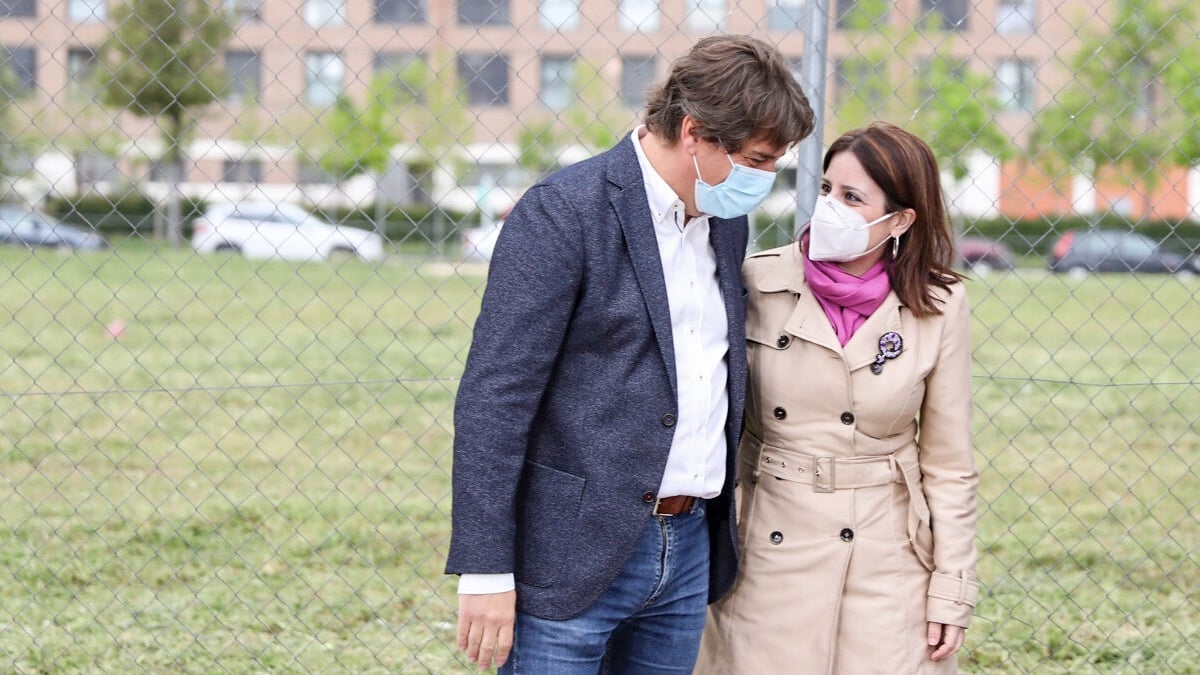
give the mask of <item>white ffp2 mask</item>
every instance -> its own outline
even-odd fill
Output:
[[[824,195],[817,198],[810,224],[810,234],[808,246],[808,256],[813,261],[847,262],[866,255],[886,243],[887,237],[874,247],[868,248],[870,227],[892,216],[895,212],[888,213],[868,223],[861,214],[829,195]]]

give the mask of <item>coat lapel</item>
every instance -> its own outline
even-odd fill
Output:
[[[630,138],[626,137],[611,153],[607,171],[610,188],[610,202],[613,206],[627,243],[633,267],[669,377],[673,394],[678,397],[678,390],[669,307],[662,264],[637,155]]]
[[[833,329],[819,304],[811,292],[804,278],[803,264],[798,243],[793,243],[784,254],[774,259],[770,269],[765,271],[758,285],[758,290],[766,292],[791,292],[797,300],[789,317],[784,326],[786,332],[796,337],[838,353],[842,350]]]
[[[881,306],[874,311],[854,334],[844,348],[847,367],[852,371],[865,367],[872,363],[880,350],[879,339],[888,332],[895,332],[905,338],[901,326],[900,302],[894,291],[889,291],[888,295]]]

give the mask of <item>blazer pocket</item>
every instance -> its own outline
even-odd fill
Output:
[[[571,540],[575,538],[585,479],[535,462],[527,461],[519,493],[519,508],[516,581],[538,587],[548,587],[556,582],[562,571],[562,560]]]

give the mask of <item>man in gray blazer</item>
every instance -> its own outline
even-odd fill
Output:
[[[811,107],[777,49],[745,35],[703,39],[674,64],[668,78],[651,96],[640,127],[609,151],[560,171],[530,188],[512,209],[494,251],[486,290],[456,402],[453,480],[453,531],[446,573],[460,574],[458,643],[472,663],[516,673],[691,672],[708,604],[727,592],[737,570],[732,487],[745,386],[744,293],[740,273],[748,239],[747,216],[770,192],[776,161],[814,128]]]

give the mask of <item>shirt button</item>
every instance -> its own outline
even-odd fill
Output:
[[[770,533],[770,540],[773,544],[777,545],[781,543],[783,539],[782,533],[778,531],[775,531]]]
[[[647,491],[643,494],[642,501],[648,504],[654,502],[656,498],[655,493]]]
[[[782,407],[776,407],[773,412],[774,417],[778,420],[782,420],[786,418],[787,414],[786,410]]]
[[[663,426],[668,428],[673,427],[676,423],[676,415],[668,413],[662,416],[661,422]]]
[[[852,425],[855,421],[855,416],[850,412],[843,412],[840,417],[841,422],[845,425]]]
[[[782,349],[788,347],[790,343],[790,337],[786,335],[781,335],[777,340],[777,347]]]
[[[845,528],[841,530],[840,535],[841,540],[845,542],[849,542],[853,540],[854,534],[853,530],[849,528]]]

